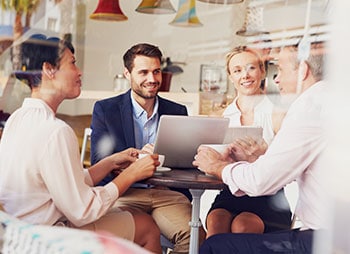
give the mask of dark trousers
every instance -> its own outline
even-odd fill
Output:
[[[261,234],[235,234],[231,233],[214,235],[206,240],[202,245],[199,252],[201,254],[267,254],[271,253],[296,254],[312,254],[312,246],[314,230],[308,230],[303,231],[295,230],[286,230],[277,232]]]

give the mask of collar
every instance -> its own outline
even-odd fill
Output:
[[[137,101],[133,98],[132,93],[130,93],[131,102],[132,102],[133,113],[136,118],[140,118],[141,117],[143,113],[147,115],[147,112],[141,107]],[[152,115],[150,118],[152,118],[158,111],[159,104],[158,100],[158,96],[156,96],[155,103]]]
[[[44,100],[36,98],[25,98],[23,102],[22,107],[27,108],[31,107],[33,108],[37,108],[44,109],[54,115],[56,114],[54,112]]]

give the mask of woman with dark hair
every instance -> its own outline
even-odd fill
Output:
[[[152,217],[144,213],[123,211],[113,206],[116,200],[135,182],[152,176],[159,163],[157,154],[136,161],[139,150],[135,149],[129,149],[108,156],[88,169],[83,169],[80,159],[77,139],[73,130],[64,122],[56,118],[55,114],[59,106],[64,99],[72,99],[78,97],[81,91],[81,71],[76,65],[73,46],[69,42],[55,38],[48,38],[44,35],[34,35],[22,44],[22,70],[15,73],[18,78],[25,79],[31,89],[31,98],[26,98],[21,107],[11,115],[6,124],[0,146],[0,201],[3,205],[6,212],[16,217],[32,224],[63,225],[70,227],[96,231],[107,231],[116,236],[130,240],[151,251],[157,253],[161,253],[160,240],[160,232]],[[103,186],[93,187],[113,170],[123,171],[109,183]]]

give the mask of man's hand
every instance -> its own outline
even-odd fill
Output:
[[[232,159],[229,155],[228,152],[221,154],[212,148],[205,146],[199,146],[197,153],[194,158],[193,165],[197,167],[198,167],[198,169],[210,175],[216,176],[218,179],[222,179],[221,174],[222,176],[222,171],[224,167],[234,161]]]
[[[266,152],[268,146],[266,142],[263,139],[259,141],[258,142],[253,139],[249,137],[245,137],[245,138],[238,139],[234,141],[234,142],[230,144],[230,148],[234,159],[236,161],[241,161],[254,162],[258,157]]]

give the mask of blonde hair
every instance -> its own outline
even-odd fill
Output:
[[[232,74],[230,73],[229,64],[233,56],[245,52],[251,53],[251,54],[255,55],[258,61],[259,67],[263,74],[264,75],[266,74],[264,61],[262,59],[259,53],[253,49],[246,46],[238,46],[231,50],[226,56],[226,70],[228,75]]]

